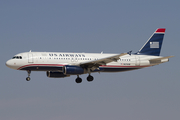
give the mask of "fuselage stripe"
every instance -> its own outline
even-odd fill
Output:
[[[59,64],[27,64],[29,65],[25,65],[18,68],[17,70],[19,70],[23,68],[35,66],[41,66],[44,67],[42,66],[49,67],[53,67],[51,66],[56,67],[63,67],[65,65]]]
[[[40,67],[62,67],[66,65],[60,64],[27,64],[29,65],[25,65],[18,68],[17,70],[20,70],[27,67],[37,66]],[[102,65],[98,67],[105,68],[141,68],[148,67],[151,65],[147,66],[124,66],[110,65]]]
[[[124,66],[110,65],[103,65],[98,67],[107,68],[105,67],[110,68],[139,68],[148,67],[152,65],[144,66]]]

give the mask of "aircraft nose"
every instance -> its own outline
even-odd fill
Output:
[[[12,60],[8,60],[6,63],[6,65],[7,67],[12,68],[13,67],[13,63]]]
[[[6,66],[9,67],[10,65],[10,61],[8,61],[10,60],[6,61]]]

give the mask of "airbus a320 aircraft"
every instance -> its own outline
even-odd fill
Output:
[[[81,84],[82,80],[79,76],[82,74],[89,74],[87,78],[87,81],[93,81],[93,76],[91,76],[91,73],[96,72],[119,72],[139,69],[156,65],[169,61],[169,57],[170,58],[174,56],[169,56],[165,57],[159,56],[160,54],[161,49],[163,41],[164,34],[165,32],[165,28],[158,28],[152,35],[149,39],[137,53],[130,53],[133,51],[131,51],[127,53],[115,54],[93,53],[77,53],[55,52],[30,52],[32,51],[17,54],[11,59],[6,62],[6,66],[13,69],[18,70],[23,70],[27,71],[28,75],[29,76],[25,79],[28,81],[30,80],[30,75],[31,71],[46,71],[48,77],[55,78],[61,78],[68,77],[71,75],[77,75],[76,82]]]

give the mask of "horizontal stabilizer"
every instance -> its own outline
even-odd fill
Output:
[[[166,57],[158,58],[149,60],[150,62],[150,64],[158,64],[162,63],[170,61],[169,60],[169,58],[175,57],[173,56],[168,56]]]

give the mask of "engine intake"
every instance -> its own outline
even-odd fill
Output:
[[[71,75],[66,75],[61,72],[56,72],[48,71],[46,72],[47,76],[47,77],[54,78],[60,78],[69,77]]]
[[[73,66],[67,65],[68,66],[64,66],[63,69],[63,73],[66,75],[75,75],[82,74],[86,71],[81,67],[77,66]]]

